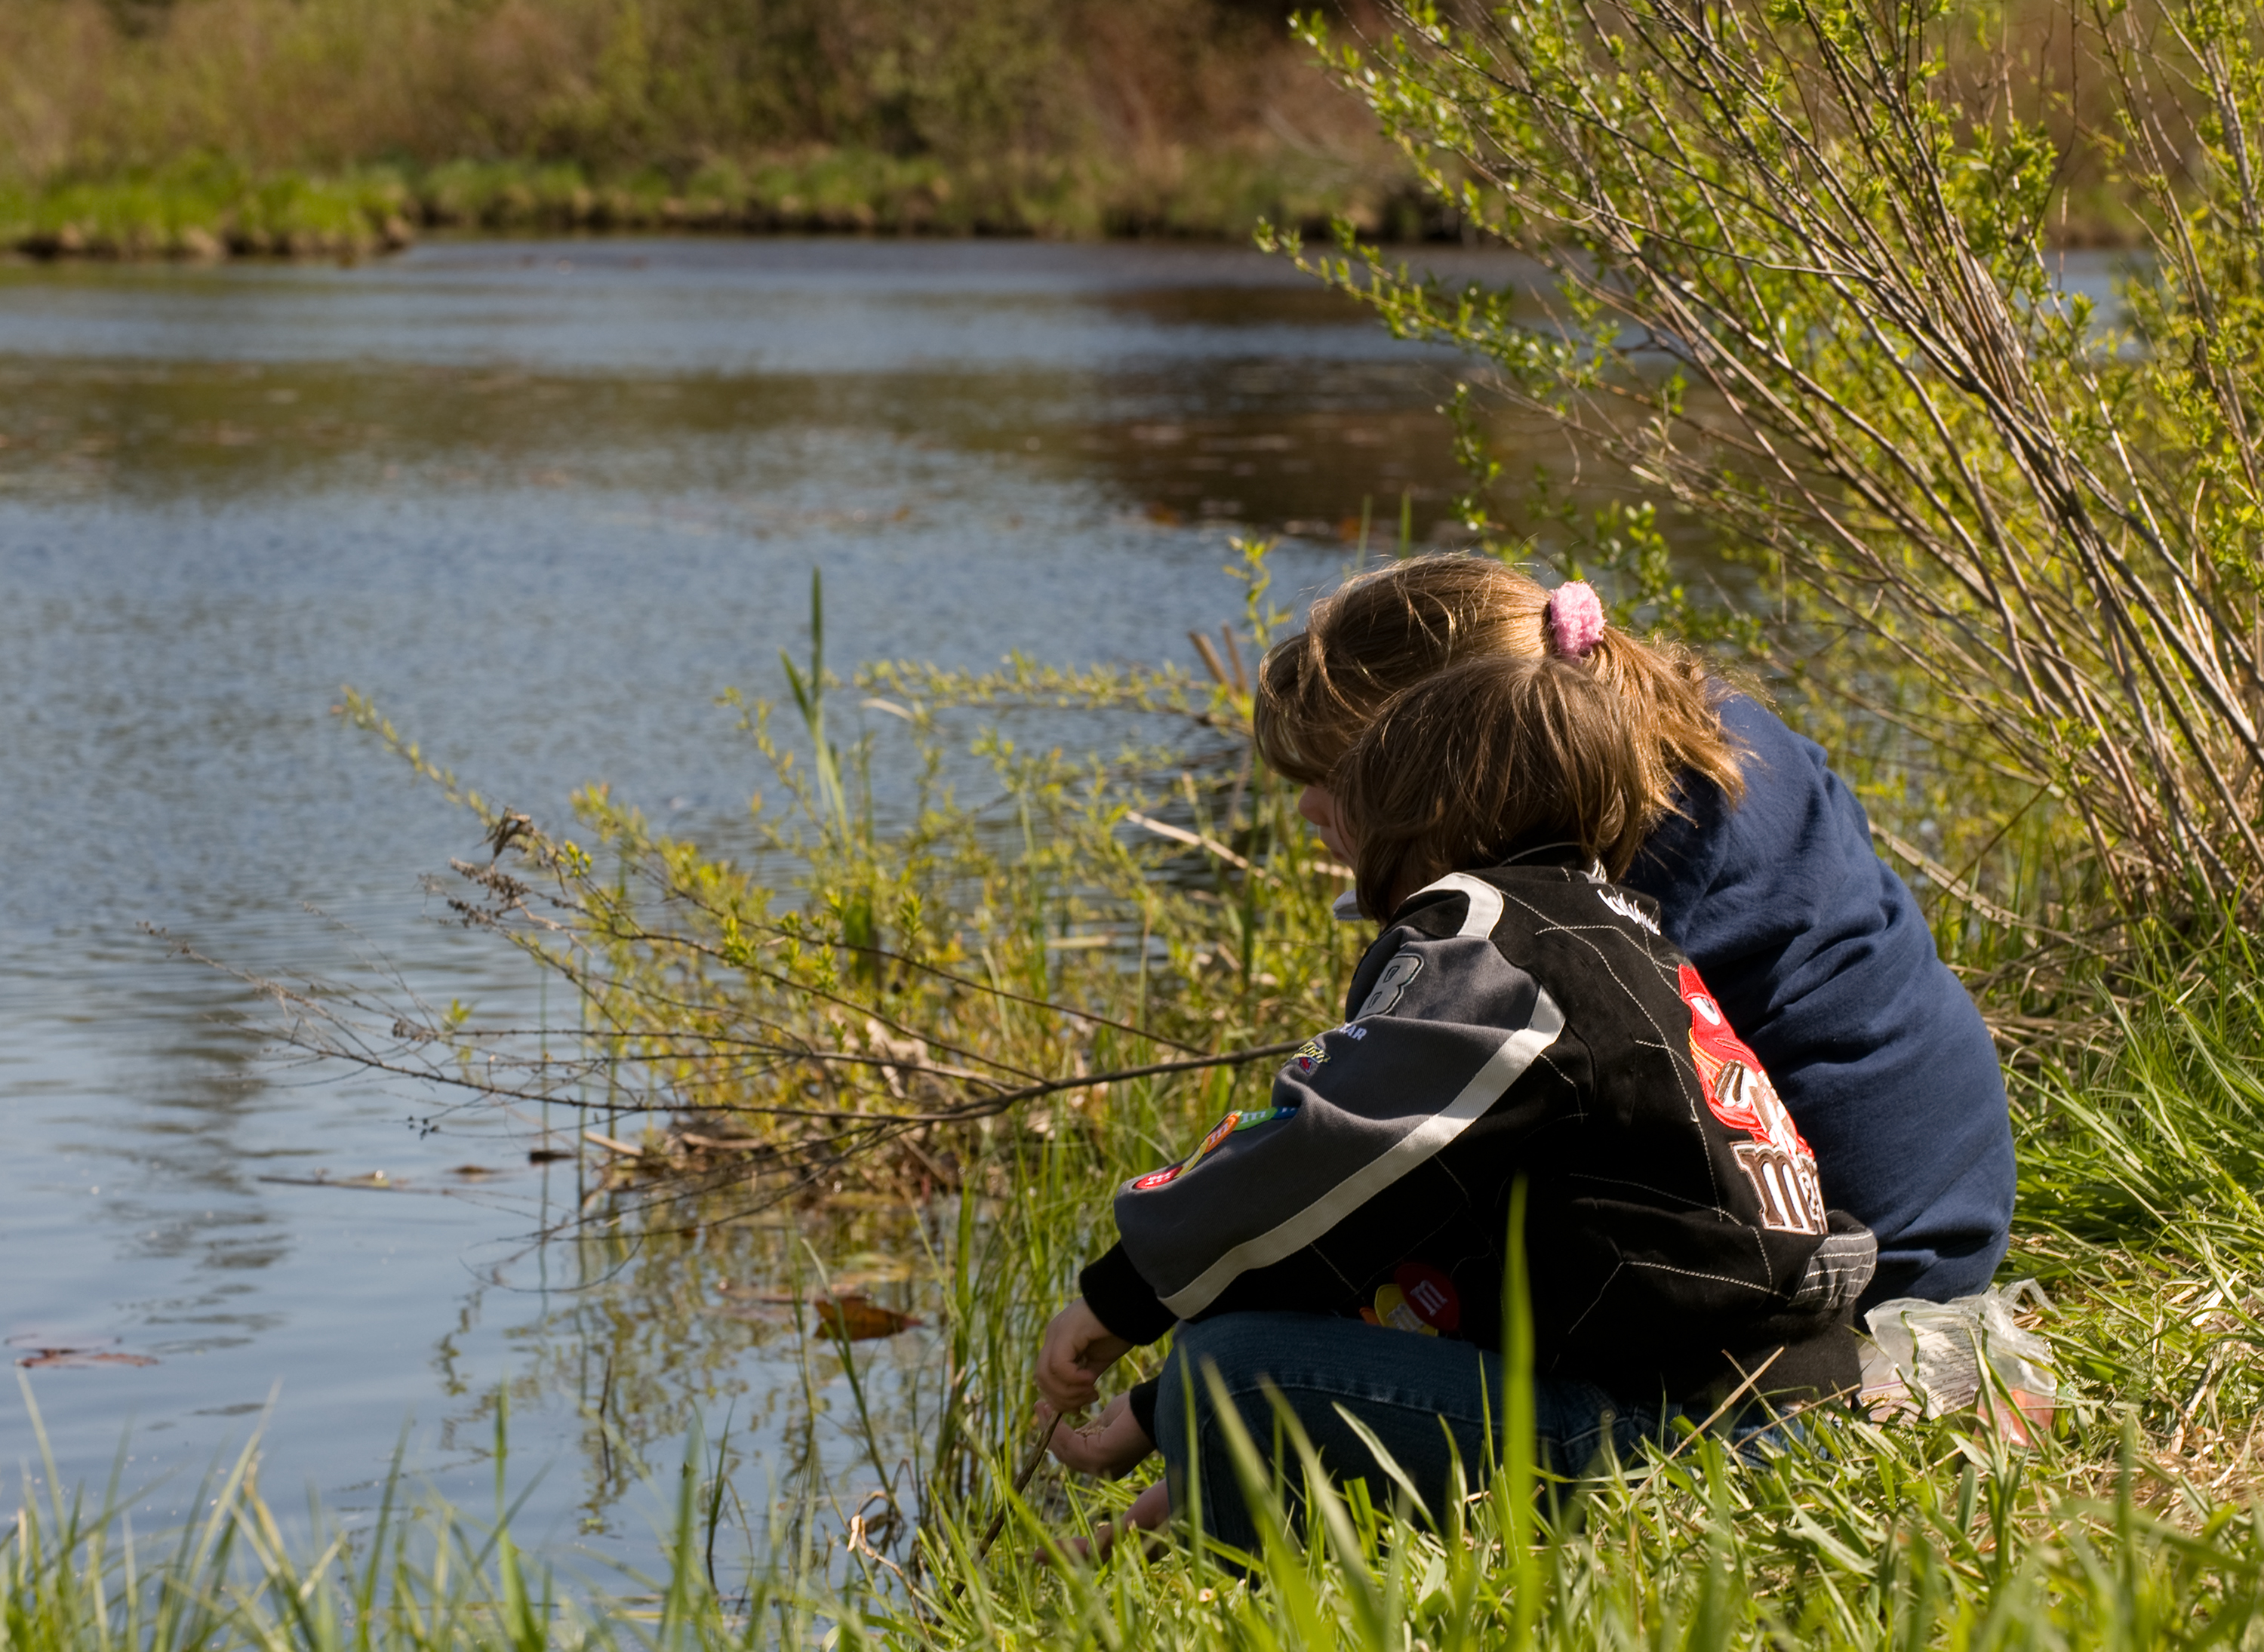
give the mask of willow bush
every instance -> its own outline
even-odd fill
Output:
[[[2209,0],[2058,0],[2013,9],[1980,0],[1501,0],[1489,4],[1392,4],[1390,33],[1334,42],[1317,18],[1304,31],[1473,230],[1524,253],[1535,277],[1495,288],[1422,281],[1353,243],[1305,255],[1310,268],[1368,302],[1397,334],[1453,344],[1486,369],[1475,388],[1554,420],[1576,453],[1625,466],[1654,506],[1687,513],[1765,576],[1780,656],[1818,659],[1807,678],[1847,703],[1910,728],[1962,772],[1976,851],[2023,809],[2060,823],[2063,873],[2046,895],[2131,912],[2256,911],[2264,894],[2264,674],[2257,559],[2264,525],[2264,207],[2255,144],[2264,127],[2264,19],[2253,6]],[[2142,214],[2144,248],[2108,304],[2067,284],[2054,239],[2071,169],[2095,154]],[[2101,124],[2079,130],[2058,117],[2076,78]]]

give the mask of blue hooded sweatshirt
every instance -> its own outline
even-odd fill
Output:
[[[1874,851],[1864,810],[1816,746],[1752,699],[1732,694],[1720,706],[1724,730],[1746,750],[1745,798],[1733,808],[1710,780],[1686,772],[1673,815],[1656,830],[1622,882],[1658,902],[1665,938],[1690,957],[1738,1033],[1755,1053],[1817,1158],[1826,1199],[1870,1228],[1878,1237],[1878,1269],[1860,1306],[1905,1294],[1941,1301],[1985,1289],[2006,1250],[2016,1181],[2006,1094],[1994,1045],[1969,994],[1942,962],[1912,892]]]

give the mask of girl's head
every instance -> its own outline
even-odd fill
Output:
[[[1613,692],[1578,661],[1553,656],[1518,657],[1496,652],[1462,662],[1433,673],[1384,704],[1330,776],[1338,822],[1352,856],[1362,908],[1382,920],[1410,894],[1448,873],[1497,865],[1522,851],[1567,844],[1619,874],[1640,839],[1629,830],[1644,805],[1644,766]]]
[[[1305,629],[1269,650],[1260,670],[1255,714],[1259,749],[1275,770],[1311,787],[1327,788],[1338,765],[1387,700],[1455,663],[1482,657],[1532,660],[1552,657],[1547,614],[1550,593],[1534,580],[1490,558],[1433,554],[1407,560],[1349,581],[1312,606]],[[1574,667],[1607,693],[1632,742],[1641,779],[1638,805],[1625,826],[1626,843],[1615,842],[1601,854],[1607,866],[1621,870],[1672,805],[1676,777],[1687,768],[1707,777],[1735,801],[1742,793],[1738,750],[1723,730],[1702,662],[1680,644],[1642,641],[1608,627]]]

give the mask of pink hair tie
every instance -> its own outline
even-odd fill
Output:
[[[1543,614],[1549,641],[1556,653],[1571,658],[1585,659],[1603,634],[1606,624],[1600,600],[1591,586],[1583,581],[1570,581],[1558,587],[1549,598]]]

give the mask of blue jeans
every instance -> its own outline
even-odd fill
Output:
[[[1155,1421],[1178,1511],[1186,1511],[1190,1490],[1199,1491],[1202,1525],[1218,1541],[1255,1554],[1259,1541],[1204,1373],[1205,1363],[1214,1366],[1261,1457],[1270,1454],[1276,1415],[1264,1385],[1276,1388],[1335,1480],[1367,1479],[1375,1502],[1390,1503],[1393,1483],[1336,1408],[1340,1404],[1364,1424],[1414,1483],[1434,1519],[1450,1492],[1449,1463],[1459,1456],[1472,1490],[1485,1484],[1490,1438],[1499,1440],[1502,1400],[1499,1359],[1471,1344],[1337,1317],[1253,1311],[1180,1325],[1158,1391]],[[1708,1412],[1679,1403],[1629,1404],[1583,1380],[1541,1379],[1535,1381],[1536,1456],[1542,1469],[1568,1476],[1586,1470],[1608,1451],[1633,1460],[1645,1441],[1668,1440],[1678,1417],[1703,1423]],[[1770,1425],[1764,1409],[1753,1406],[1716,1431],[1742,1447]],[[1293,1487],[1298,1479],[1293,1457],[1287,1465]]]

